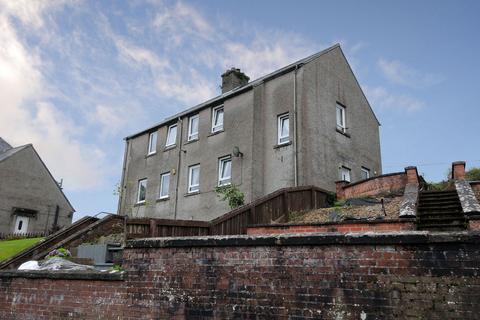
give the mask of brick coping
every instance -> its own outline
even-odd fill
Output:
[[[151,249],[159,248],[194,247],[220,247],[243,246],[304,246],[313,245],[317,246],[328,245],[399,245],[422,244],[445,243],[469,243],[480,244],[480,231],[446,232],[411,231],[399,231],[395,232],[381,232],[345,233],[332,232],[324,233],[295,233],[287,234],[216,236],[176,237],[136,239],[128,241],[124,249],[146,248]]]
[[[110,281],[123,281],[123,273],[113,273],[93,271],[74,271],[58,270],[54,271],[38,270],[0,270],[0,278],[18,278],[41,279],[73,280],[87,280]]]
[[[249,225],[248,228],[280,228],[284,227],[307,226],[326,226],[337,225],[360,224],[372,224],[393,223],[391,224],[398,223],[413,223],[417,220],[414,218],[400,218],[398,219],[381,219],[369,220],[365,219],[351,220],[344,220],[335,222],[331,221],[327,222],[317,222],[295,223],[288,223],[266,224],[261,224]]]

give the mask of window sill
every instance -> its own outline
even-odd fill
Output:
[[[158,202],[162,202],[170,200],[170,197],[166,197],[164,198],[159,198],[155,201]]]
[[[146,203],[146,201],[141,201],[143,202],[138,202],[134,204],[134,207],[144,206]]]
[[[197,138],[196,139],[188,140],[183,144],[185,145],[197,142],[198,141],[200,140]]]
[[[336,131],[341,134],[349,138],[351,137],[350,134],[346,133],[341,130],[340,131],[337,127]]]
[[[196,191],[194,192],[187,193],[184,195],[185,197],[194,196],[200,194],[200,191]]]
[[[156,151],[151,153],[150,153],[145,156],[145,158],[146,158],[156,155],[157,152]]]
[[[165,147],[163,151],[166,152],[164,151],[168,151],[172,149],[176,148],[176,144],[172,145],[170,145]]]
[[[232,184],[231,181],[230,182],[221,184],[217,184],[217,187],[221,188],[222,187],[230,186]]]
[[[278,144],[273,146],[273,149],[277,149],[291,145],[293,143],[290,141],[282,144]]]
[[[217,132],[213,132],[207,136],[210,137],[224,132],[223,128],[222,130],[216,131]]]

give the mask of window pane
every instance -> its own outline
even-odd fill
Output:
[[[161,176],[161,182],[160,197],[167,197],[169,194],[169,186],[170,174],[165,174]]]
[[[212,132],[223,130],[224,113],[223,106],[222,108],[214,109],[213,119],[212,124]]]
[[[198,127],[199,119],[198,115],[190,118],[189,135],[188,140],[190,140],[198,138]]]
[[[337,121],[337,125],[341,127],[343,127],[343,118],[342,114],[343,112],[342,108],[341,108],[337,106],[336,112],[337,110],[337,117],[336,115]]]
[[[232,159],[229,158],[225,159],[220,159],[219,168],[219,185],[225,185],[230,183],[231,177],[231,160]]]
[[[200,166],[189,167],[189,175],[188,192],[198,191],[199,189],[199,182]]]
[[[285,137],[289,136],[289,118],[286,118],[282,119],[281,137]]]
[[[156,152],[157,136],[157,132],[153,132],[155,133],[151,133],[149,137],[149,143],[148,152],[149,154],[152,153]]]
[[[175,144],[176,140],[177,131],[177,127],[176,125],[169,127],[169,130],[167,138],[166,146],[169,146]]]
[[[147,181],[146,179],[144,180],[139,181],[138,193],[138,197],[137,202],[145,201],[146,197],[146,185]]]

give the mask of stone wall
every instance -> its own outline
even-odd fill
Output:
[[[480,202],[480,182],[471,182],[470,184],[472,188],[472,190],[473,190],[478,201]]]
[[[382,234],[327,234],[190,238],[168,238],[130,241],[124,253],[126,273],[121,281],[103,279],[65,278],[15,272],[0,272],[0,319],[226,319],[230,318],[295,319],[476,319],[480,310],[478,302],[480,287],[480,233],[445,233],[409,232]]]

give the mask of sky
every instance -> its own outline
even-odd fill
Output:
[[[150,126],[167,117],[220,94],[220,74],[228,68],[237,67],[254,79],[336,43],[340,44],[381,124],[380,130],[383,173],[402,171],[405,166],[415,165],[428,182],[444,179],[452,161],[465,160],[468,168],[480,165],[480,82],[478,76],[480,69],[480,1],[473,1],[162,1],[0,0],[0,136],[14,146],[32,143],[56,179],[63,179],[64,191],[77,211],[73,219],[103,211],[116,212],[118,199],[114,191],[121,178],[125,136]]]

